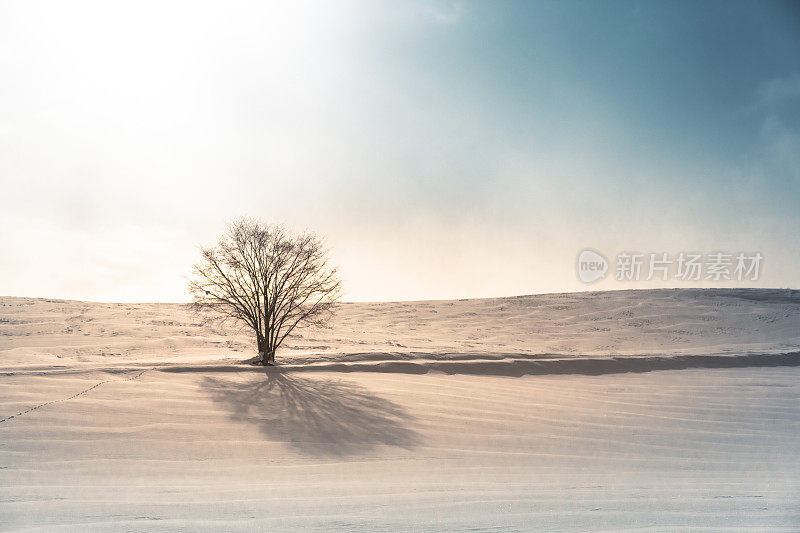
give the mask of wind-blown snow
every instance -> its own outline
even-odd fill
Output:
[[[651,531],[742,530],[796,531],[800,515],[800,296],[791,291],[741,290],[665,290],[532,296],[484,300],[341,305],[331,330],[302,331],[278,355],[281,368],[258,368],[240,363],[253,355],[250,337],[210,323],[174,304],[105,304],[5,297],[0,300],[0,530],[176,530],[513,531],[562,530]]]
[[[573,293],[473,300],[340,304],[330,329],[297,330],[277,354],[278,361],[287,364],[364,361],[498,359],[558,356],[773,354],[800,350],[800,291],[752,289],[699,289]],[[109,366],[117,363],[236,362],[254,356],[254,341],[249,332],[213,323],[208,315],[193,313],[187,306],[178,304],[112,304],[6,297],[0,299],[0,368],[101,363]]]

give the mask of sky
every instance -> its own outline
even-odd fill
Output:
[[[782,2],[428,2],[54,2],[0,0],[0,294],[103,301],[189,301],[185,283],[200,246],[213,243],[230,220],[244,215],[322,234],[342,275],[346,300],[365,301],[486,297],[567,291],[710,286],[800,287],[800,6]],[[616,280],[613,275],[587,286],[576,276],[576,257],[589,247],[613,262],[618,253],[759,252],[765,257],[758,281]]]

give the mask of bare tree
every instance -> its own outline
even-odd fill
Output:
[[[260,362],[265,365],[273,364],[276,351],[295,328],[312,325],[324,325],[331,314],[332,306],[341,294],[341,284],[336,269],[329,266],[325,249],[319,237],[309,233],[294,235],[281,226],[267,225],[250,218],[242,218],[230,223],[227,232],[220,238],[216,246],[201,248],[202,258],[194,267],[189,286],[196,308],[211,309],[226,317],[244,323],[255,332]]]

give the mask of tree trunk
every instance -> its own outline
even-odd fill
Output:
[[[270,364],[269,359],[269,354],[272,352],[274,358],[274,351],[270,350],[267,339],[265,339],[259,332],[257,335],[257,344],[259,357],[262,364],[265,365]]]

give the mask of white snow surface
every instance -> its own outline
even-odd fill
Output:
[[[340,304],[330,329],[299,330],[278,353],[279,368],[259,368],[241,362],[254,355],[250,335],[177,304],[111,304],[28,298],[0,297],[0,530],[139,531],[299,530],[388,531],[798,531],[800,517],[800,292],[788,290],[738,289],[689,289],[559,294],[476,300]]]

